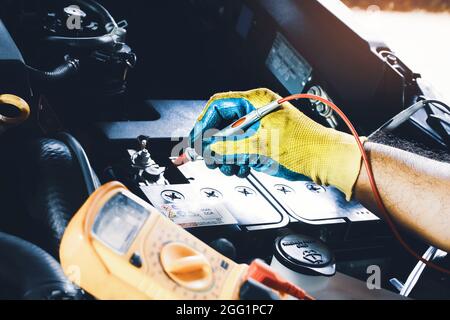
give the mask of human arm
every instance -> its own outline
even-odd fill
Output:
[[[426,158],[419,155],[392,147],[376,143],[366,142],[364,146],[369,157],[373,173],[384,204],[390,215],[397,223],[420,236],[428,242],[445,251],[450,251],[450,164]],[[362,168],[354,188],[354,195],[361,203],[374,212],[379,212],[372,192],[366,170]]]

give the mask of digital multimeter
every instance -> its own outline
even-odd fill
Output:
[[[87,201],[74,217],[65,231],[60,248],[60,258],[62,267],[71,280],[98,299],[239,299],[239,291],[249,267],[238,264],[220,254],[171,221],[147,203],[131,193],[119,182],[111,182],[98,189]]]

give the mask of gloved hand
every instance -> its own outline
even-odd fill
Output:
[[[358,177],[361,166],[361,155],[353,136],[322,126],[309,118],[289,103],[285,103],[276,111],[268,115],[241,134],[226,138],[211,137],[215,132],[224,128],[243,116],[276,100],[282,98],[268,89],[258,89],[245,92],[233,92],[217,94],[212,97],[206,105],[190,135],[190,142],[197,152],[203,156],[209,168],[219,167],[224,174],[229,176],[234,175],[241,177],[247,176],[252,168],[258,171],[290,180],[304,180],[307,176],[320,185],[332,185],[344,192],[348,200],[351,198],[353,187]]]

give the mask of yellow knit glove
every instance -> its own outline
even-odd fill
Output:
[[[308,177],[320,185],[331,185],[336,187],[346,195],[347,201],[351,199],[354,185],[358,177],[361,166],[361,154],[353,136],[322,126],[309,118],[289,103],[285,103],[276,111],[266,116],[259,122],[241,134],[228,138],[205,138],[202,134],[213,128],[220,130],[241,117],[276,100],[282,98],[268,89],[258,89],[245,92],[233,92],[217,94],[212,97],[201,114],[196,125],[191,133],[191,140],[198,151],[198,140],[203,139],[202,154],[210,167],[219,167],[224,174],[231,175],[245,176],[249,173],[250,168],[276,176],[292,180],[300,180]]]

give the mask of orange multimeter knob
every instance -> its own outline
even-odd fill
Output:
[[[246,121],[246,117],[244,117],[240,119],[235,122],[230,126],[233,128],[235,128],[239,126]]]
[[[195,291],[202,291],[207,290],[213,285],[213,275],[212,268],[208,260],[203,254],[184,244],[180,243],[170,243],[163,247],[160,254],[160,259],[163,269],[170,278],[178,284],[188,289]]]

